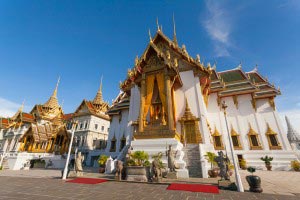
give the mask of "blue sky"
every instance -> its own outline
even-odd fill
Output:
[[[103,93],[105,100],[110,101],[119,93],[119,81],[125,79],[127,69],[133,66],[135,56],[142,54],[149,40],[148,29],[154,34],[156,30],[156,17],[163,28],[163,32],[172,38],[172,15],[175,14],[178,41],[180,45],[185,44],[190,55],[195,56],[198,52],[206,62],[217,62],[217,70],[221,71],[235,67],[241,62],[245,71],[251,71],[257,63],[259,71],[271,81],[281,88],[282,95],[276,99],[278,109],[281,113],[290,115],[296,128],[300,128],[300,101],[299,82],[300,34],[300,1],[295,0],[235,1],[105,1],[28,1],[0,0],[0,82],[1,86],[0,101],[0,115],[8,115],[15,112],[25,98],[25,110],[29,112],[33,105],[44,103],[52,93],[59,75],[61,78],[58,93],[59,102],[64,102],[63,107],[66,113],[73,112],[83,99],[93,99],[99,86],[100,79],[103,74]]]

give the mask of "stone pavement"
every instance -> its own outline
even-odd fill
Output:
[[[164,179],[163,184],[132,183],[111,181],[97,185],[90,185],[66,183],[59,178],[61,175],[61,170],[44,170],[32,169],[30,170],[21,170],[17,171],[7,170],[0,171],[0,199],[46,199],[50,198],[61,199],[85,199],[99,197],[106,197],[110,199],[193,199],[197,198],[202,199],[300,199],[300,173],[294,172],[272,171],[257,171],[256,174],[262,178],[262,185],[264,192],[263,194],[258,194],[247,192],[248,186],[244,177],[249,174],[245,171],[240,171],[244,187],[246,192],[242,193],[221,190],[219,195],[166,190],[167,184],[175,181],[173,180]],[[187,180],[182,179],[174,182],[205,183],[216,184],[218,179],[209,179],[191,178]],[[97,173],[93,173],[92,169],[83,174],[86,177],[114,179],[113,175],[105,175]]]
[[[249,199],[276,199],[280,200],[285,199],[299,199],[300,196],[294,196],[267,194],[257,194],[248,192],[242,193],[220,190],[220,194],[196,193],[190,192],[166,190],[167,186],[166,184],[158,184],[136,183],[123,182],[109,181],[104,183],[93,185],[69,183],[57,178],[43,178],[13,177],[1,176],[0,179],[1,184],[0,191],[0,200],[29,199],[40,199],[44,200],[57,199],[63,200],[80,199],[84,200],[95,199],[107,199],[111,200],[118,199],[140,200],[161,199],[184,200],[203,199],[241,199],[245,200]]]

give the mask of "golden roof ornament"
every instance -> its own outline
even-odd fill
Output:
[[[95,97],[93,101],[93,104],[102,104],[103,103],[102,88],[102,82],[103,76],[101,76],[101,79],[100,86]]]
[[[170,51],[168,49],[166,52],[166,56],[169,61],[171,58]]]
[[[174,42],[177,47],[178,45],[176,33],[176,28],[175,21],[174,12],[173,15],[173,35],[174,33],[173,38],[173,42]]]
[[[182,48],[182,50],[185,55],[188,56],[188,53],[186,49],[186,47],[183,43]]]
[[[160,28],[158,20],[158,16],[156,19],[157,29],[157,31],[161,31]]]
[[[135,66],[137,66],[139,61],[138,55],[136,55],[135,62]]]
[[[151,33],[149,28],[149,37],[151,44],[153,42],[152,39]]]
[[[60,81],[60,77],[59,77],[54,91],[52,95],[49,99],[43,106],[46,107],[51,108],[55,108],[59,107],[58,101],[57,98],[57,94],[58,86]]]
[[[198,63],[202,62],[200,60],[200,55],[198,53],[196,56],[196,62]]]
[[[178,62],[177,58],[174,58],[174,66],[177,67],[178,67]]]
[[[237,67],[237,69],[242,69],[242,63],[241,61]]]
[[[253,71],[257,72],[258,70],[258,65],[256,64],[253,70]]]

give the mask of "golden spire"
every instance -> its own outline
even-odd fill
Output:
[[[24,112],[23,111],[25,100],[26,99],[24,99],[20,107],[13,117],[10,119],[15,120],[19,114],[20,113]]]
[[[176,45],[178,46],[176,34],[176,28],[175,21],[174,12],[173,14],[173,28],[174,36],[173,40]]]
[[[55,108],[59,107],[58,101],[57,98],[57,94],[58,86],[60,81],[60,77],[59,77],[54,91],[52,95],[49,99],[44,105],[44,107]]]
[[[102,91],[102,82],[103,76],[101,76],[101,79],[100,86],[96,95],[93,101],[94,104],[101,104],[103,102]]]
[[[56,87],[52,95],[53,97],[57,98],[57,91],[60,80],[60,76],[57,81]]]

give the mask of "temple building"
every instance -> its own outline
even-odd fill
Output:
[[[169,145],[172,145],[173,149],[177,151],[176,158],[178,177],[207,177],[207,170],[211,167],[205,158],[206,152],[229,151],[229,134],[232,139],[235,152],[238,160],[245,159],[248,165],[263,169],[265,163],[259,159],[266,155],[274,157],[272,164],[274,169],[290,170],[290,161],[296,159],[289,143],[276,109],[274,98],[281,94],[280,89],[276,87],[258,72],[257,68],[249,72],[245,72],[240,65],[234,69],[218,72],[215,65],[204,64],[198,55],[194,58],[190,56],[185,46],[179,47],[174,27],[174,40],[169,39],[159,27],[153,39],[149,32],[150,40],[143,54],[135,59],[134,66],[128,70],[126,79],[120,83],[121,92],[108,111],[111,121],[106,152],[115,157],[119,155],[126,145],[131,145],[133,151],[142,150],[148,152],[150,156],[159,152],[165,153]],[[224,101],[227,105],[227,122],[223,111],[222,106]],[[162,162],[167,163],[165,155]],[[229,127],[227,132],[226,121]]]
[[[90,166],[99,166],[95,165],[95,161],[97,161],[101,150],[103,151],[106,146],[106,142],[108,138],[108,132],[110,124],[110,117],[106,113],[109,108],[109,104],[103,100],[102,91],[102,78],[101,83],[98,91],[95,97],[92,101],[84,100],[81,103],[74,113],[70,115],[68,121],[71,122],[72,120],[77,122],[77,125],[75,129],[75,145],[78,151],[82,152],[85,157],[85,165]]]
[[[0,128],[3,134],[2,143],[0,152],[7,161],[9,169],[21,169],[28,160],[39,158],[49,158],[56,157],[53,155],[61,155],[67,152],[70,140],[70,136],[67,132],[63,111],[61,107],[58,103],[57,97],[58,81],[55,89],[53,93],[46,103],[40,105],[40,104],[34,106],[30,113],[23,112],[23,105],[13,117],[9,118],[0,118]]]

